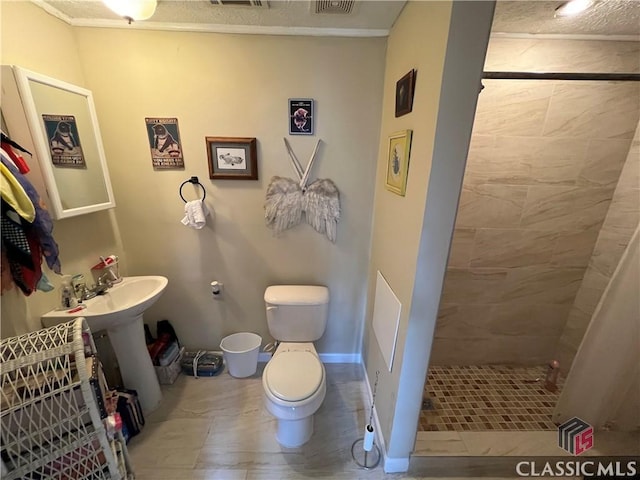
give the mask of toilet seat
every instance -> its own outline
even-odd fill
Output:
[[[296,402],[305,400],[317,392],[323,382],[323,370],[321,362],[316,355],[309,351],[297,351],[284,351],[275,355],[268,363],[264,373],[267,387],[272,394],[281,400],[289,402]]]

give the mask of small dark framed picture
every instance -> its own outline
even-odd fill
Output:
[[[412,111],[416,74],[416,70],[412,69],[396,83],[396,88],[395,117],[400,117]]]
[[[245,180],[258,180],[257,150],[256,143],[256,138],[240,137],[206,137],[209,172],[209,178],[214,179]]]
[[[289,99],[288,103],[289,107],[289,135],[313,135],[314,133],[315,120],[314,115],[314,99]]]

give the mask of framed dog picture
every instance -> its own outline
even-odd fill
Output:
[[[206,137],[209,172],[209,178],[214,179],[237,180],[258,180],[258,175],[256,138],[238,137]]]
[[[396,94],[395,113],[395,117],[399,117],[411,112],[413,103],[416,74],[416,72],[413,68],[396,83]]]
[[[289,99],[289,135],[314,135],[314,99]]]
[[[406,193],[412,134],[412,130],[405,130],[392,134],[389,139],[388,164],[386,178],[386,188],[391,191],[403,197]]]
[[[177,118],[145,118],[147,133],[150,146],[153,168],[156,169],[184,169],[184,164],[183,152],[181,144]]]

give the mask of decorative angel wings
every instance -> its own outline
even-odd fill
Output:
[[[265,205],[265,220],[268,227],[274,230],[278,234],[299,224],[304,216],[307,222],[319,233],[326,235],[330,241],[335,242],[337,233],[337,226],[340,216],[339,190],[331,179],[318,179],[307,186],[308,178],[320,144],[320,139],[317,143],[307,166],[303,171],[303,168],[285,137],[284,142],[291,159],[294,169],[299,179],[298,183],[290,178],[274,176],[267,189]]]

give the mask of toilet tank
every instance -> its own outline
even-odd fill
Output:
[[[269,330],[275,340],[287,342],[311,342],[319,339],[324,334],[328,315],[329,291],[327,287],[321,286],[297,285],[277,285],[266,288],[264,297],[266,305],[267,322]]]

